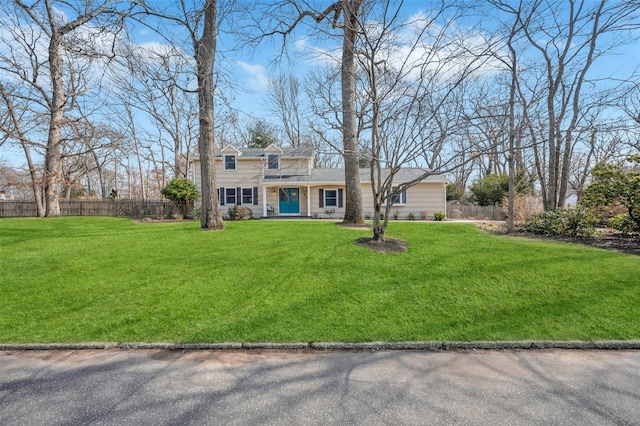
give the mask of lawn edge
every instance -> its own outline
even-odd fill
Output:
[[[97,342],[75,343],[32,343],[0,344],[0,351],[41,350],[111,350],[115,349],[130,350],[250,350],[262,349],[273,350],[297,350],[338,351],[391,351],[410,350],[433,351],[474,350],[532,350],[555,349],[580,350],[640,350],[640,340],[606,340],[604,341],[472,341],[468,342],[454,341],[394,342],[246,342],[196,343],[144,342]]]

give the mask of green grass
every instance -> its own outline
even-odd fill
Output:
[[[446,223],[391,223],[387,235],[409,241],[409,252],[383,255],[355,245],[354,241],[370,231],[340,228],[327,221],[264,221],[230,222],[223,232],[200,232],[198,223],[137,224],[125,219],[101,218],[60,218],[52,219],[0,219],[0,342],[143,341],[147,342],[302,341],[544,340],[640,339],[640,258],[573,244],[529,240],[483,233],[470,225]]]

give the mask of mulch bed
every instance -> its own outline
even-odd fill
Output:
[[[601,234],[591,237],[550,236],[532,234],[521,232],[511,234],[515,236],[522,236],[528,238],[542,239],[549,240],[576,243],[609,250],[614,250],[634,255],[640,256],[640,236],[634,236],[622,235],[604,230],[599,233]]]
[[[376,241],[371,237],[363,237],[356,240],[356,244],[367,247],[370,249],[383,253],[397,253],[404,252],[408,250],[408,244],[406,241],[388,238],[383,241]]]
[[[370,237],[363,237],[356,240],[356,244],[381,253],[397,253],[406,252],[408,249],[408,243],[402,240],[387,238],[383,241],[377,241]],[[371,224],[358,224],[338,222],[335,224],[343,228],[360,229],[372,229]]]
[[[509,235],[518,237],[574,243],[610,250],[614,250],[638,256],[640,256],[640,235],[624,235],[616,232],[608,228],[599,228],[595,236],[587,237],[559,236],[551,235],[534,234],[521,231],[515,232]],[[506,226],[504,223],[490,222],[480,222],[475,225],[487,232],[502,234],[506,234]]]

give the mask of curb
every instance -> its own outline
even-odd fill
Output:
[[[501,341],[497,342],[485,341],[462,342],[454,341],[396,342],[312,342],[308,343],[300,342],[271,343],[267,342],[248,342],[196,343],[129,342],[45,343],[6,344],[0,344],[0,351],[39,350],[102,350],[109,349],[142,350],[156,349],[167,350],[255,350],[260,349],[285,351],[310,349],[320,351],[400,351],[404,350],[425,351],[482,350],[534,350],[555,349],[578,350],[640,350],[640,340],[613,340],[611,341]]]

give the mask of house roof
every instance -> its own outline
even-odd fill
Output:
[[[291,184],[295,183],[304,184],[329,184],[344,183],[345,179],[345,173],[344,168],[332,168],[330,169],[312,169],[310,175],[268,175],[261,178],[261,183],[267,184],[272,183],[287,183]],[[401,183],[418,179],[427,171],[419,168],[402,168],[394,175],[394,182]],[[435,174],[428,177],[422,181],[446,183],[448,181],[443,175]],[[360,171],[360,178],[361,182],[370,182],[370,169],[363,167]],[[383,169],[383,177],[386,178],[389,174],[389,169]]]
[[[279,151],[275,149],[266,150],[265,148],[238,148],[228,145],[221,149],[215,149],[215,157],[221,157],[223,152],[229,151],[231,146],[235,152],[236,151],[241,158],[266,158],[266,154]],[[284,157],[302,157],[304,158],[313,157],[313,149],[308,147],[288,147],[286,148],[280,148],[281,154]],[[266,148],[275,147],[274,145]]]

